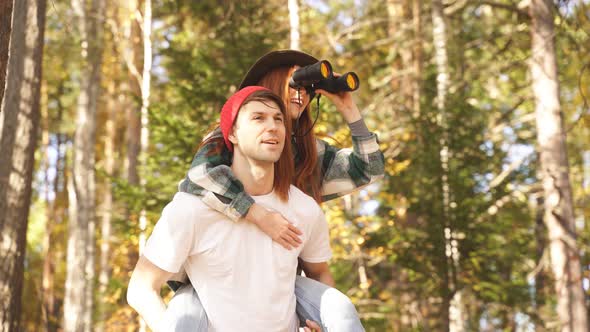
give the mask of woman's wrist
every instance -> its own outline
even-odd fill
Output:
[[[362,117],[358,108],[354,103],[353,105],[346,107],[343,108],[340,112],[346,121],[346,122],[350,124],[362,119]]]
[[[254,203],[249,209],[245,217],[246,220],[256,225],[258,225],[259,221],[262,220],[263,217],[266,212],[266,209],[265,209],[256,203]]]

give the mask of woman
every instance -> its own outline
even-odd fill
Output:
[[[315,63],[319,60],[301,51],[284,50],[270,52],[259,59],[249,70],[240,85],[239,89],[252,85],[260,85],[268,88],[280,96],[289,110],[293,126],[292,141],[295,164],[295,178],[291,181],[294,185],[314,198],[318,203],[345,195],[382,177],[384,170],[384,159],[378,145],[376,135],[369,132],[355,103],[350,92],[334,94],[319,89],[311,93],[319,93],[331,100],[349,125],[352,135],[353,149],[338,149],[315,137],[313,133],[313,123],[309,106],[311,97],[305,89],[294,89],[289,87],[288,82],[296,68]],[[300,231],[281,215],[258,206],[251,197],[244,192],[242,184],[233,176],[229,167],[230,153],[226,148],[219,154],[220,147],[215,145],[217,140],[207,139],[196,154],[186,178],[179,186],[179,190],[200,196],[206,204],[238,222],[252,222],[275,241],[289,250],[298,246]],[[296,282],[297,312],[301,321],[311,320],[319,323],[324,330],[339,331],[356,331],[363,330],[354,307],[348,298],[334,289],[308,278],[298,277]],[[206,324],[206,318],[196,294],[188,284],[178,291],[169,307],[185,311],[183,319],[177,319],[177,327],[185,323],[194,327],[194,319]],[[217,128],[208,138],[222,135]],[[187,311],[191,311],[192,319],[186,319]],[[330,308],[326,308],[326,303],[330,303]],[[202,318],[193,318],[198,314]]]

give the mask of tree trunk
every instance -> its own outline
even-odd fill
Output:
[[[128,119],[127,136],[127,175],[129,184],[139,186],[143,188],[146,184],[146,179],[139,174],[139,167],[146,164],[146,154],[149,142],[148,115],[151,79],[152,57],[151,31],[152,17],[151,0],[144,0],[144,8],[143,15],[138,19],[140,4],[134,0],[127,3],[128,12],[137,14],[130,16],[136,19],[124,22],[124,33],[123,50],[127,66],[133,77],[130,83],[133,93],[141,98],[140,108],[130,107],[127,115]],[[139,228],[139,245],[138,252],[130,249],[130,260],[134,265],[137,260],[136,253],[142,253],[146,239],[147,217],[146,210],[142,209],[139,213],[138,219],[128,213],[131,222],[137,220]],[[141,332],[146,330],[145,322],[139,317],[139,328]]]
[[[405,44],[411,42],[411,30],[409,29],[412,18],[411,5],[408,0],[387,0],[387,7],[389,22],[388,30],[390,36],[395,38],[394,46],[390,49],[393,56],[391,88],[399,94],[401,99],[393,102],[398,105],[403,105],[406,110],[411,110],[413,107],[413,83],[412,85],[413,76],[410,70],[412,67],[412,47]]]
[[[141,161],[142,165],[147,165],[147,151],[149,143],[149,131],[148,127],[149,123],[148,111],[150,103],[152,56],[151,29],[152,19],[152,13],[151,0],[145,0],[144,9],[142,33],[143,47],[143,65],[141,87],[141,95],[142,99],[141,112],[141,131],[140,135],[141,151]],[[140,211],[140,253],[142,252],[146,241],[146,235],[147,219],[145,208]],[[145,177],[141,177],[140,184],[142,188],[145,188],[147,182]]]
[[[298,0],[288,0],[288,5],[290,28],[290,49],[296,50],[300,50],[300,46],[299,17],[299,7]]]
[[[546,246],[545,229],[543,220],[544,214],[544,200],[542,196],[538,196],[536,201],[538,201],[536,205],[537,209],[535,219],[535,229],[536,249],[535,247],[536,255],[536,261],[540,264],[544,264],[543,260],[544,253]],[[537,311],[545,304],[545,298],[544,294],[545,284],[545,276],[541,269],[535,276],[535,304]]]
[[[124,44],[124,50],[127,66],[130,71],[131,75],[130,85],[132,94],[141,100],[141,72],[143,69],[141,66],[141,28],[135,16],[139,9],[139,3],[134,0],[127,3],[127,13],[129,13],[124,23],[124,33],[125,37]],[[139,163],[139,156],[141,148],[141,109],[134,103],[128,108],[127,119],[127,161],[128,165],[127,172],[127,179],[130,185],[139,185],[139,175],[138,171]]]
[[[78,224],[78,207],[79,203],[75,191],[72,173],[67,178],[68,206],[68,215],[69,219],[68,228],[67,255],[66,280],[64,302],[64,331],[84,331],[82,319],[84,307],[84,291],[85,285],[84,264],[87,254],[83,245],[87,238],[87,227],[82,228]]]
[[[569,179],[569,168],[566,149],[566,135],[563,124],[563,117],[559,97],[559,87],[554,40],[554,23],[553,2],[549,0],[532,0],[529,7],[531,19],[532,55],[529,65],[532,77],[532,85],[535,101],[535,106],[538,146],[540,154],[541,179],[544,191],[545,207],[544,220],[548,231],[551,265],[555,280],[555,290],[557,297],[557,310],[562,332],[588,332],[587,310],[585,306],[585,296],[582,285],[582,277],[579,251],[576,240],[572,195]]]
[[[388,35],[394,39],[393,45],[390,50],[390,56],[393,60],[391,66],[391,81],[390,86],[392,91],[398,95],[399,99],[392,100],[391,108],[398,108],[401,104],[405,111],[414,109],[414,101],[416,73],[410,72],[414,69],[413,49],[407,44],[412,42],[412,32],[413,26],[408,23],[415,23],[412,17],[413,14],[411,1],[416,2],[411,0],[388,0],[386,4],[388,19]],[[399,311],[399,318],[395,330],[400,331],[412,330],[416,328],[415,319],[412,309],[417,306],[409,280],[406,272],[402,269],[398,269],[393,272],[394,277],[391,281],[396,290],[397,304]]]
[[[8,65],[6,94],[1,106],[0,121],[3,127],[0,139],[0,290],[0,331],[19,331],[21,297],[24,275],[23,267],[26,245],[26,235],[32,186],[32,176],[34,165],[34,153],[37,141],[40,113],[40,96],[43,42],[46,4],[44,0],[18,0],[14,6],[14,25],[12,29],[9,64]]]
[[[141,64],[140,49],[141,42],[140,29],[136,15],[139,11],[139,5],[137,0],[126,1],[120,9],[122,14],[118,15],[122,31],[122,36],[118,43],[125,61],[126,66],[129,71],[131,78],[127,81],[121,82],[121,88],[134,97],[124,99],[126,114],[126,151],[125,166],[127,182],[131,185],[139,185],[139,179],[138,169],[141,135],[141,122],[140,109],[134,100],[141,99],[140,77],[141,75],[138,68]],[[133,269],[139,257],[137,247],[133,246],[128,249],[128,268]],[[139,223],[139,216],[127,206],[125,209],[125,218],[129,223],[134,225]],[[143,322],[139,316],[134,310],[129,313],[129,321],[138,323],[141,330]]]
[[[144,9],[142,30],[143,52],[143,64],[141,80],[141,95],[142,99],[141,110],[141,125],[140,142],[141,146],[140,155],[140,161],[144,167],[147,163],[147,152],[149,141],[149,135],[148,126],[149,122],[148,115],[151,81],[152,55],[151,33],[152,13],[151,0],[144,0]],[[139,238],[139,253],[142,254],[146,241],[147,213],[144,206],[140,211],[139,224],[140,231]],[[140,177],[140,186],[144,190],[147,182],[145,176]],[[147,328],[145,321],[141,318],[140,325],[140,332],[144,332]]]
[[[110,278],[111,272],[109,264],[110,260],[110,248],[112,233],[112,218],[113,202],[112,183],[111,178],[114,174],[115,162],[115,158],[116,114],[119,109],[116,102],[117,92],[116,82],[111,81],[108,86],[108,98],[106,110],[107,114],[105,126],[104,161],[104,169],[105,173],[103,202],[101,207],[102,212],[101,227],[100,258],[99,285],[99,294],[100,298],[98,319],[96,331],[100,332],[104,331],[104,325],[107,318],[107,304],[106,300],[108,296],[108,283]]]
[[[421,100],[423,59],[423,49],[422,26],[421,10],[422,4],[422,0],[412,0],[412,11],[414,34],[413,61],[413,79],[412,86],[413,93],[412,97],[413,101],[413,110],[416,118],[421,114]]]
[[[1,105],[5,89],[6,79],[6,74],[8,62],[9,48],[13,8],[13,0],[0,0],[0,107]],[[2,123],[0,123],[0,128],[2,127]],[[1,136],[1,128],[0,130],[0,138]]]
[[[587,150],[582,153],[583,167],[583,173],[584,171],[583,180],[583,188],[586,192],[590,187],[590,150]]]
[[[70,221],[69,228],[66,291],[64,303],[64,331],[90,331],[92,327],[92,319],[95,243],[95,175],[94,171],[95,157],[94,148],[95,140],[96,115],[100,84],[100,74],[102,55],[102,36],[103,4],[102,0],[92,0],[89,13],[81,1],[73,0],[72,6],[77,16],[78,24],[81,30],[81,51],[83,62],[83,68],[80,78],[80,92],[77,103],[77,114],[76,127],[73,150],[73,167],[69,193],[72,200],[70,204]]]
[[[58,222],[57,208],[58,192],[59,190],[58,185],[60,177],[60,166],[62,162],[61,150],[62,142],[62,136],[59,132],[55,135],[56,139],[55,148],[56,153],[55,166],[55,175],[52,181],[49,177],[51,166],[50,150],[52,149],[49,135],[50,123],[49,115],[44,113],[43,143],[46,153],[45,160],[45,185],[46,183],[45,197],[47,217],[43,239],[43,246],[44,256],[43,263],[42,286],[41,298],[42,312],[42,321],[45,331],[52,332],[57,330],[57,321],[55,314],[56,309],[54,289],[54,278],[55,270],[54,255],[52,250],[54,225]],[[58,99],[57,103],[58,112],[56,122],[61,124],[63,112],[63,107]],[[53,199],[49,194],[53,192],[54,194]],[[63,88],[63,83],[59,88]]]
[[[447,46],[447,29],[441,0],[432,0],[433,42],[437,72],[437,93],[435,102],[438,113],[438,122],[442,132],[440,139],[440,159],[442,171],[441,181],[443,198],[443,216],[446,264],[447,268],[446,278],[448,280],[445,293],[448,298],[443,300],[443,315],[447,315],[445,306],[448,306],[448,329],[452,332],[459,332],[465,330],[464,324],[465,320],[462,305],[462,295],[456,284],[456,271],[458,267],[459,253],[454,236],[452,221],[452,212],[450,208],[451,190],[449,182],[449,162],[450,156],[448,132],[448,121],[446,113],[446,100],[450,83]]]

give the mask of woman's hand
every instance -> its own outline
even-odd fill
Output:
[[[302,235],[302,233],[299,229],[286,219],[279,213],[274,211],[270,211],[256,203],[254,203],[250,208],[245,219],[255,224],[266,234],[286,249],[290,250],[299,246],[302,242],[298,235]]]
[[[340,92],[336,93],[331,93],[326,91],[322,89],[316,89],[315,92],[327,97],[335,105],[337,109],[348,123],[352,123],[357,121],[361,119],[361,115],[359,110],[356,104],[353,100],[351,92],[347,91]],[[342,76],[340,74],[334,73],[334,77]]]
[[[321,332],[321,329],[319,325],[315,322],[310,320],[306,320],[306,324],[307,326],[302,329],[306,332]]]

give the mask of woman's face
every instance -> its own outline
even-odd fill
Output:
[[[287,107],[291,115],[292,119],[298,119],[301,114],[305,109],[305,107],[310,103],[310,97],[307,93],[306,89],[302,88],[296,89],[289,87],[289,101]],[[299,66],[294,66],[295,70],[299,68]]]

